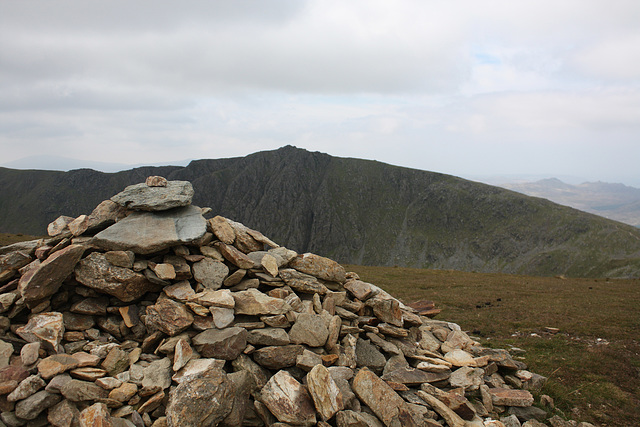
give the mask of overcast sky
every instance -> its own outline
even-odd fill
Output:
[[[0,165],[32,155],[62,156],[84,160],[132,164],[173,163],[188,159],[234,157],[290,145],[337,156],[374,159],[393,164],[467,177],[516,174],[568,176],[640,186],[640,3],[636,0],[403,1],[345,0],[105,1],[0,0]]]

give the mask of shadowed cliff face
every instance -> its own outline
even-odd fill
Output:
[[[212,214],[233,218],[272,237],[275,241],[300,252],[310,251],[347,263],[503,272],[539,275],[604,276],[640,276],[640,230],[540,199],[446,175],[391,166],[379,162],[333,157],[288,146],[274,151],[256,153],[243,158],[194,161],[186,167],[149,167],[109,174],[87,170],[65,172],[0,170],[0,231],[44,234],[47,224],[60,215],[78,215],[89,212],[101,201],[128,185],[141,182],[149,175],[161,175],[171,180],[191,180],[195,191],[194,204],[213,208]]]

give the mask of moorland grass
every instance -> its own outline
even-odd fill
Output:
[[[516,347],[526,351],[518,355],[532,371],[550,378],[541,393],[553,397],[557,409],[552,414],[605,426],[640,426],[640,304],[640,279],[619,280],[521,276],[501,274],[489,274],[403,268],[373,267],[347,265],[346,269],[357,272],[363,280],[376,284],[404,302],[426,299],[434,301],[442,311],[436,318],[457,323],[467,332],[486,346],[500,348]],[[545,331],[545,327],[559,328],[560,332],[552,334]]]

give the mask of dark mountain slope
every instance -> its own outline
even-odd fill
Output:
[[[273,151],[256,153],[243,158],[194,161],[186,167],[140,168],[113,174],[107,174],[86,170],[62,172],[0,170],[0,231],[42,234],[48,222],[63,213],[72,216],[90,212],[100,201],[153,174],[192,182],[196,193],[193,204],[212,207],[213,213],[226,216],[262,231],[276,241],[300,252],[311,251],[348,263],[504,272],[540,275],[603,276],[640,276],[640,230],[629,226],[518,193],[441,174],[391,166],[380,162],[333,157],[290,147]]]

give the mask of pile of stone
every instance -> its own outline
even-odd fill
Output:
[[[193,193],[191,183],[150,176],[145,183],[131,186],[98,206],[91,214],[76,218],[60,217],[48,227],[49,238],[0,248],[0,426],[288,426],[504,426],[538,426],[547,413],[535,407],[531,390],[540,388],[545,379],[529,371],[506,351],[483,348],[454,324],[428,318],[329,259],[312,254],[298,254],[275,243],[256,230],[219,216],[207,220],[204,216],[212,210],[191,205]]]

